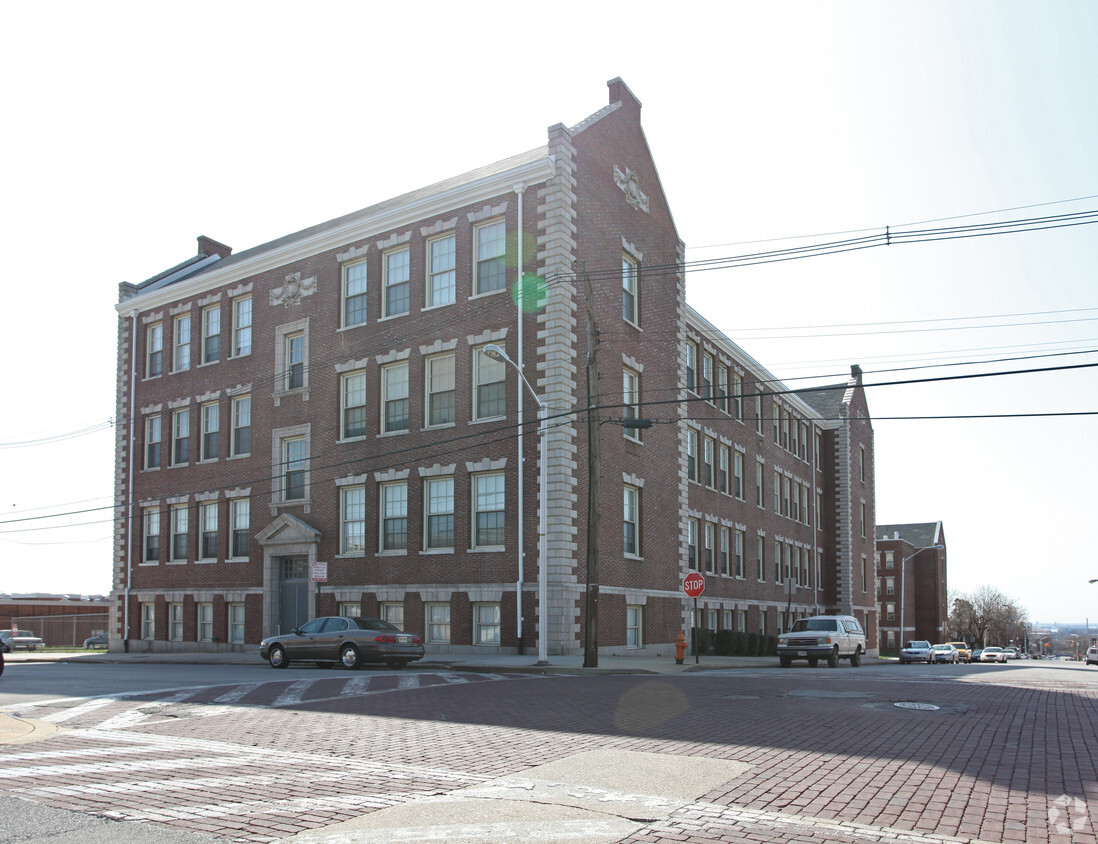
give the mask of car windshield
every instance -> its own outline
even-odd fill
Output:
[[[356,624],[359,629],[368,630],[397,630],[400,629],[390,623],[383,620],[370,618],[355,618],[351,620]]]
[[[930,644],[926,641],[908,641],[905,646],[906,649],[930,649]]]
[[[990,647],[985,649],[985,652],[998,652],[1002,651],[1002,648],[996,647]]]
[[[838,630],[838,624],[836,620],[814,618],[816,619],[802,619],[795,621],[792,628],[792,632],[821,631],[834,631]]]
[[[935,645],[934,650],[950,651],[954,648],[950,645]]]

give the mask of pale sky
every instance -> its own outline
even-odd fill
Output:
[[[620,76],[644,104],[642,121],[689,260],[734,256],[861,234],[1098,210],[1097,4],[1087,1],[967,0],[963,2],[662,3],[558,2],[553,10],[508,2],[388,7],[369,3],[191,2],[6,3],[0,37],[3,191],[5,331],[0,334],[10,390],[0,422],[0,592],[108,593],[111,583],[110,509],[113,480],[117,284],[141,281],[194,254],[200,233],[241,250],[544,143],[549,124],[575,124],[607,103],[606,81]],[[1098,225],[906,245],[687,275],[687,301],[790,386],[841,379],[859,362],[867,383],[1098,363],[1097,354],[1047,355],[1098,349]],[[1034,621],[1098,621],[1098,566],[1086,532],[1095,516],[1098,417],[989,418],[992,414],[1098,412],[1098,372],[1084,369],[867,389],[876,432],[877,522],[943,521],[947,535],[951,592],[993,585],[1025,607]]]

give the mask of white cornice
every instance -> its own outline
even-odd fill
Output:
[[[210,270],[194,278],[131,297],[115,306],[118,313],[136,308],[141,311],[197,295],[213,288],[238,282],[270,270],[290,265],[305,258],[379,234],[449,212],[456,208],[477,203],[511,192],[517,181],[533,184],[544,182],[554,175],[553,163],[548,156],[541,156],[534,160],[504,171],[436,193],[417,198],[369,216],[349,220],[344,223],[265,250],[251,258],[232,262],[227,266]]]

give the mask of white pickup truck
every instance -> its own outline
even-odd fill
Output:
[[[849,659],[851,666],[859,666],[866,647],[865,633],[857,619],[852,616],[836,616],[811,617],[795,621],[790,631],[779,635],[777,649],[782,668],[790,667],[794,659],[806,659],[810,667],[815,667],[821,659],[826,661],[829,667],[837,667],[840,659]]]

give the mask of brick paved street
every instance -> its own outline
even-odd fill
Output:
[[[1092,749],[1098,745],[1097,676],[1076,665],[1053,671],[1036,667],[890,667],[873,670],[733,670],[669,676],[535,676],[449,672],[359,673],[288,672],[268,681],[127,697],[58,699],[27,706],[19,714],[64,728],[41,742],[0,747],[0,793],[113,819],[145,821],[240,841],[372,841],[419,840],[414,825],[443,812],[449,840],[517,840],[676,842],[886,841],[890,842],[1011,841],[1094,844],[1098,780]],[[554,816],[523,828],[512,801],[554,809]]]

